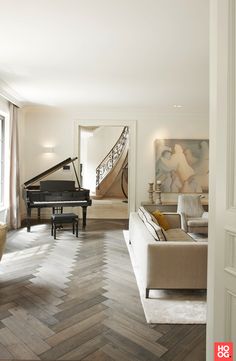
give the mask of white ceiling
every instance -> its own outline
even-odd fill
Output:
[[[26,103],[60,106],[77,105],[83,107],[147,107],[166,111],[176,104],[182,104],[186,112],[208,112],[208,16],[208,0],[4,0],[0,0],[0,79],[21,96]]]

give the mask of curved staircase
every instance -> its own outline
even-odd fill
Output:
[[[116,143],[107,155],[98,166],[96,169],[96,194],[95,198],[99,199],[106,197],[113,197],[128,198],[128,146],[129,148],[128,140],[129,136],[128,127],[124,127],[124,128],[119,138]]]

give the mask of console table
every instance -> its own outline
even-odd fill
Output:
[[[164,201],[160,204],[152,203],[148,201],[144,201],[140,203],[142,204],[141,205],[149,211],[152,212],[158,209],[163,212],[177,212],[177,202],[173,201],[173,202]],[[201,202],[205,211],[208,211],[208,200],[204,199]]]

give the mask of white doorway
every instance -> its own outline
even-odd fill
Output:
[[[89,189],[93,204],[88,211],[88,218],[105,218],[128,219],[129,212],[135,210],[135,151],[136,129],[136,121],[124,121],[78,120],[75,125],[75,150],[78,151],[74,154],[78,156],[78,167],[80,171],[81,183],[84,188]],[[116,142],[118,136],[125,127],[128,127],[129,139],[129,147],[127,164],[129,164],[128,171],[128,185],[127,190],[128,200],[123,193],[118,195],[114,188],[111,194],[101,198],[96,193],[96,168],[99,163]],[[103,142],[102,146],[98,145],[102,142]]]
[[[111,152],[119,139],[125,127],[115,126],[101,126],[95,127],[89,126],[85,127],[80,125],[80,130],[79,134],[80,138],[80,161],[81,183],[82,187],[85,188],[90,189],[90,195],[94,197],[99,197],[97,188],[97,184],[99,180],[97,176],[99,165],[101,168],[99,174],[100,178],[104,176],[111,163],[113,163],[113,159],[115,155],[115,152]],[[115,198],[123,198],[126,196],[117,190],[114,190],[111,195]],[[103,198],[109,198],[109,192],[107,196],[105,193]],[[107,164],[103,161],[105,160]]]

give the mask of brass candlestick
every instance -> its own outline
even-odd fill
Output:
[[[153,192],[154,194],[154,188],[153,187],[154,183],[149,183],[149,187],[148,191],[149,195],[149,201],[150,203],[154,203]]]
[[[162,204],[161,195],[161,181],[157,180],[156,185],[156,191],[155,191],[157,195],[156,202],[156,204]]]

